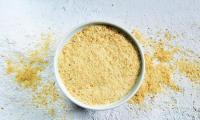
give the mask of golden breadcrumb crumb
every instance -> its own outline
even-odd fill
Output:
[[[57,104],[61,97],[59,94],[59,92],[56,87],[54,81],[48,81],[44,83],[43,84],[44,81],[40,75],[47,67],[49,65],[48,63],[49,51],[51,46],[54,39],[54,36],[51,34],[46,35],[42,34],[41,36],[41,40],[42,42],[32,51],[27,52],[28,56],[19,55],[13,56],[15,58],[9,59],[6,62],[6,70],[7,74],[11,74],[14,75],[16,80],[18,84],[26,88],[30,88],[33,90],[32,101],[35,106],[39,108],[47,109],[49,114],[51,117],[55,117],[58,113],[58,112],[55,107],[56,103]],[[67,108],[62,106],[67,106],[63,103],[60,103],[61,107],[60,109],[65,109]],[[63,115],[64,118],[67,115]],[[61,116],[58,117],[61,118]]]
[[[179,60],[178,63],[178,67],[181,73],[183,73],[185,75],[191,80],[196,83],[200,83],[200,62],[198,61],[181,60]]]
[[[133,33],[133,34],[137,40],[139,40],[144,46],[145,47],[150,46],[152,49],[154,53],[152,54],[146,51],[145,58],[146,69],[145,78],[144,82],[139,90],[136,94],[130,101],[130,103],[138,103],[140,104],[144,102],[145,98],[149,96],[150,95],[155,95],[163,91],[165,87],[169,87],[174,90],[177,91],[181,91],[181,89],[173,80],[173,75],[175,72],[174,66],[173,68],[170,63],[171,62],[175,61],[173,59],[174,55],[178,52],[178,49],[174,47],[172,47],[169,49],[165,49],[165,47],[169,47],[165,44],[165,40],[166,40],[170,39],[168,38],[164,38],[166,39],[164,40],[158,41],[148,38],[145,37],[139,30],[135,30]]]
[[[6,62],[6,70],[8,74],[14,74],[16,78],[17,83],[18,83],[24,87],[27,88],[31,88],[32,90],[36,90],[41,81],[40,73],[47,67],[47,63],[46,59],[48,56],[48,50],[53,40],[53,36],[50,34],[45,37],[43,35],[42,39],[42,43],[38,48],[34,50],[29,53],[28,57],[22,56],[22,55],[17,57],[16,60],[8,59]]]
[[[66,87],[72,95],[81,101],[87,104],[93,105],[108,104],[114,102],[118,100],[127,94],[134,85],[140,71],[140,60],[137,49],[129,39],[129,38],[120,31],[115,28],[109,26],[101,25],[93,25],[86,28],[76,34],[64,47],[59,57],[58,68],[59,66],[59,72],[64,83]]]

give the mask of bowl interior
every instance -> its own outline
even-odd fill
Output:
[[[113,108],[118,106],[126,102],[132,97],[133,97],[141,85],[142,84],[145,70],[144,56],[141,48],[133,36],[128,32],[124,29],[120,27],[117,25],[105,22],[92,22],[85,24],[81,25],[73,30],[73,31],[68,34],[65,40],[64,40],[59,44],[57,49],[56,52],[54,59],[54,67],[56,79],[59,86],[61,90],[67,98],[68,98],[73,102],[79,106],[85,108],[95,110],[104,110]],[[67,43],[76,33],[80,31],[84,28],[90,25],[98,25],[98,24],[111,26],[116,28],[123,32],[125,34],[131,39],[133,44],[135,45],[138,50],[139,54],[141,67],[140,68],[140,72],[137,79],[135,84],[134,84],[132,88],[127,95],[123,97],[119,100],[110,104],[100,105],[89,105],[82,102],[78,100],[69,93],[66,87],[65,87],[63,82],[60,76],[58,69],[58,59],[59,55],[62,50],[62,49]]]

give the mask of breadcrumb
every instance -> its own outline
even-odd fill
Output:
[[[6,62],[6,70],[8,74],[14,74],[17,82],[18,83],[24,87],[27,88],[31,88],[32,90],[36,90],[38,86],[41,82],[41,79],[40,74],[47,66],[48,61],[46,59],[48,56],[48,50],[53,40],[53,36],[50,34],[45,37],[45,36],[42,37],[42,41],[43,43],[35,50],[31,51],[27,57],[21,55],[21,56],[16,57],[16,60],[12,59],[8,59]]]
[[[59,66],[59,72],[64,83],[66,87],[72,95],[81,101],[87,104],[93,105],[108,104],[114,102],[118,100],[127,94],[134,85],[140,71],[140,60],[137,49],[130,40],[127,36],[126,36],[120,31],[110,26],[100,25],[92,25],[84,29],[76,34],[64,47],[59,57],[58,68]]]
[[[198,61],[181,60],[179,60],[178,63],[178,67],[181,73],[182,73],[186,76],[192,81],[195,83],[200,83],[200,62]]]
[[[145,56],[146,70],[145,78],[144,82],[139,90],[136,94],[130,101],[130,103],[136,103],[140,104],[144,102],[145,98],[151,95],[156,95],[164,90],[165,87],[170,87],[172,90],[177,91],[181,91],[181,89],[173,80],[173,74],[175,73],[175,69],[171,66],[170,62],[174,62],[173,58],[174,56],[178,51],[178,49],[174,47],[175,48],[166,49],[164,48],[168,47],[165,42],[168,38],[160,41],[153,40],[152,38],[150,39],[145,37],[140,31],[136,30],[133,33],[133,34],[137,40],[139,40],[144,46],[145,47],[149,46],[152,48],[153,52],[153,54],[148,53],[150,52],[144,51],[146,52]]]
[[[28,56],[24,56],[20,55],[13,56],[13,59],[8,59],[6,62],[6,70],[7,74],[11,74],[15,76],[16,82],[20,85],[26,88],[33,90],[32,100],[30,100],[37,108],[41,108],[46,109],[51,117],[56,117],[57,114],[59,114],[55,107],[55,106],[61,98],[61,97],[58,90],[55,85],[55,81],[48,81],[44,83],[44,79],[39,75],[47,68],[48,64],[49,66],[48,62],[49,50],[52,45],[54,38],[52,34],[44,35],[45,34],[41,35],[41,41],[42,41],[35,49],[35,50],[28,52]],[[67,108],[62,106],[66,106],[65,104],[60,102],[59,104],[61,107],[59,108],[63,110]],[[61,115],[60,113],[59,118],[61,118],[62,113]],[[64,113],[63,117],[67,116]]]

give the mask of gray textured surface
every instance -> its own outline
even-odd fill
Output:
[[[104,20],[119,24],[123,26],[130,31],[134,28],[138,28],[149,35],[153,32],[166,28],[179,34],[183,34],[175,44],[181,45],[187,48],[194,49],[198,55],[200,52],[200,0],[144,0],[111,0],[107,1],[103,0],[84,0],[80,1],[68,0],[12,0],[0,0],[0,54],[7,54],[9,57],[13,53],[23,52],[25,50],[32,49],[39,38],[41,33],[54,32],[57,41],[64,39],[66,34],[74,27],[78,24],[94,20]],[[151,99],[147,100],[143,106],[131,105],[126,104],[112,110],[95,112],[73,108],[69,111],[60,111],[60,114],[67,114],[65,119],[88,120],[107,120],[111,119],[116,120],[129,120],[136,119],[145,120],[174,119],[178,120],[187,119],[192,119],[200,120],[200,87],[192,84],[186,77],[184,77],[177,73],[175,77],[177,83],[183,87],[184,91],[183,93],[175,93],[169,90],[152,100]],[[0,109],[0,120],[29,120],[62,119],[58,117],[51,118],[45,109],[36,109],[30,101],[31,98],[30,91],[19,87],[15,82],[13,76],[7,76],[5,73],[4,57],[0,57]],[[41,75],[45,78],[49,78],[49,74],[52,74],[52,65],[48,70]],[[151,27],[151,31],[147,30]],[[59,106],[56,107],[59,111]]]

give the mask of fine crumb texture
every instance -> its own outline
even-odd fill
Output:
[[[145,78],[144,82],[139,90],[136,94],[130,101],[130,103],[136,103],[140,104],[144,102],[145,98],[151,95],[156,95],[166,89],[164,88],[167,87],[168,87],[175,91],[181,91],[181,88],[178,86],[176,84],[173,80],[173,75],[175,72],[175,66],[173,65],[174,61],[174,55],[176,55],[178,51],[178,48],[172,47],[165,42],[169,40],[169,36],[164,36],[163,40],[157,41],[152,38],[146,38],[140,31],[136,30],[133,33],[133,34],[137,40],[139,40],[145,48],[147,47],[151,47],[152,53],[145,49],[146,50],[145,59],[146,69]],[[169,34],[172,35],[170,33],[166,33],[169,35]]]
[[[59,93],[57,87],[56,89],[55,82],[53,81],[48,81],[47,83],[42,86],[41,87],[41,88],[36,91],[32,98],[32,101],[35,106],[39,108],[43,108],[48,110],[49,115],[52,117],[56,117],[57,112],[56,111],[55,105],[57,104],[61,97]],[[60,109],[62,109],[61,107]]]
[[[179,61],[178,62],[178,67],[181,73],[182,73],[186,76],[192,81],[196,83],[200,83],[200,62],[198,61],[181,60]]]
[[[12,74],[15,76],[17,83],[18,83],[24,87],[27,88],[31,88],[32,90],[36,90],[38,86],[41,82],[41,79],[40,74],[47,66],[48,61],[46,59],[48,56],[49,48],[53,40],[53,36],[50,34],[46,35],[42,35],[41,37],[42,41],[41,46],[40,46],[35,50],[31,51],[28,55],[28,56],[19,55],[14,59],[8,59],[6,62],[6,68],[7,74]]]
[[[60,94],[57,87],[56,88],[55,82],[54,80],[50,80],[45,83],[41,85],[40,86],[34,93],[32,97],[32,103],[38,108],[42,109],[47,110],[47,111],[51,118],[55,118],[53,119],[60,118],[65,118],[67,113],[63,112],[68,110],[68,106],[64,99]]]
[[[48,110],[48,113],[53,117],[55,117],[56,114],[55,109],[52,108]]]
[[[152,39],[148,38],[145,38],[143,34],[138,30],[134,30],[133,34],[136,39],[143,45],[143,47],[147,48],[149,46],[154,46],[155,44],[155,43]]]
[[[10,74],[14,72],[15,70],[13,62],[11,60],[7,60],[6,63],[6,70],[7,74]]]
[[[61,99],[61,97],[55,85],[55,82],[53,81],[46,80],[39,75],[49,66],[49,52],[53,42],[54,42],[54,38],[53,34],[48,34],[46,35],[42,34],[41,37],[41,42],[34,50],[30,51],[28,51],[27,56],[21,54],[13,56],[12,59],[10,57],[6,62],[6,70],[7,74],[11,74],[15,76],[17,83],[25,88],[31,89],[33,93],[32,94],[32,99],[30,100],[33,104],[35,106],[38,108],[46,109],[49,115],[54,118],[57,117],[61,118],[63,116],[64,118],[66,113],[62,114],[57,110],[61,110],[66,111],[67,107],[66,102],[65,104],[64,99]],[[55,105],[59,105],[59,109],[55,107],[57,106]]]
[[[168,62],[173,61],[173,59],[174,55],[178,53],[179,52],[179,48],[177,47],[170,46],[170,50],[169,47],[167,50],[166,46],[166,42],[164,41],[159,41],[161,42],[156,42],[158,43],[153,46],[153,47],[155,50],[155,58],[159,59],[158,60],[158,61],[163,62]]]
[[[129,39],[128,37],[121,32],[115,28],[109,26],[99,25],[93,25],[87,27],[73,36],[71,40],[65,45],[59,56],[58,62],[59,72],[64,83],[66,87],[72,95],[81,101],[87,104],[94,105],[108,104],[114,102],[118,100],[127,94],[134,85],[140,71],[140,60],[137,49]]]
[[[168,40],[172,40],[176,38],[176,36],[171,34],[168,30],[164,33],[164,36],[167,41]]]
[[[164,63],[154,64],[154,57],[146,54],[145,57],[146,67],[146,71],[145,78],[144,82],[141,87],[137,93],[130,101],[130,103],[143,103],[145,98],[149,95],[155,95],[161,92],[162,92],[164,87],[167,86],[171,88],[176,91],[180,91],[181,90],[172,79],[174,71],[169,65]]]
[[[34,102],[36,106],[44,107],[48,107],[48,105],[54,103],[59,100],[60,96],[58,93],[60,93],[57,90],[56,85],[55,87],[55,82],[53,81],[49,81],[49,82],[42,86],[40,90],[39,89],[33,97],[33,102]]]

